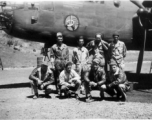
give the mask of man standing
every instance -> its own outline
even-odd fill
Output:
[[[125,67],[124,63],[124,59],[126,56],[126,52],[127,50],[125,45],[124,42],[120,41],[119,40],[119,35],[117,34],[113,34],[113,39],[114,39],[112,43],[110,44],[109,51],[109,62],[110,60],[110,59],[114,59],[116,62],[119,68],[120,67],[122,69],[124,69],[124,65]]]
[[[81,70],[83,67],[84,66],[87,64],[89,57],[89,53],[87,49],[83,46],[84,42],[84,40],[83,36],[80,36],[78,41],[78,45],[80,45],[76,48],[74,48],[72,58],[73,63],[74,63],[77,69],[77,66],[80,70],[81,73]]]
[[[44,57],[44,60],[45,62],[47,57],[49,62],[50,60],[48,53],[49,51],[47,47],[45,46],[41,49],[41,53]]]
[[[30,82],[32,89],[34,92],[33,100],[34,99],[35,99],[39,97],[38,93],[38,89],[43,90],[45,90],[45,93],[46,97],[50,97],[49,94],[53,91],[55,91],[54,81],[54,77],[53,73],[49,68],[46,63],[42,63],[42,65],[41,66],[34,69],[30,75],[29,78],[31,80]]]
[[[71,91],[75,93],[76,97],[78,97],[78,94],[80,87],[81,84],[80,77],[72,68],[72,64],[71,62],[67,62],[66,67],[65,65],[65,70],[63,70],[60,74],[59,78],[61,89],[61,94],[64,93],[66,97],[70,97],[71,93],[69,92]]]
[[[85,66],[86,68],[89,58],[89,53],[87,49],[83,46],[84,44],[84,40],[83,36],[80,36],[78,40],[78,44],[79,46],[75,48],[74,47],[72,58],[72,60],[75,66],[75,71],[81,76],[83,73],[82,72],[84,68]],[[84,86],[84,82],[83,79],[81,79],[82,84],[81,87],[81,93],[84,94],[85,94]],[[84,77],[80,77],[82,78]]]
[[[91,90],[92,89],[96,89],[100,90],[100,94],[101,100],[104,99],[104,93],[103,88],[105,88],[106,76],[104,69],[104,64],[100,64],[101,60],[100,62],[100,59],[95,58],[93,61],[93,63],[91,69],[85,72],[84,77],[85,84],[86,94],[86,100],[87,102],[91,102],[92,101],[91,92],[90,94]]]
[[[108,51],[108,46],[109,46],[107,42],[105,42],[102,38],[102,34],[98,33],[95,35],[95,40],[88,43],[87,45],[88,51],[89,49],[89,54],[92,58],[91,57],[92,60],[98,56],[100,56],[100,58],[102,62],[101,63],[105,65],[105,58],[106,58],[105,54],[106,56],[105,52]]]
[[[115,90],[117,94],[117,98],[120,99],[121,96],[121,100],[126,101],[127,99],[126,91],[128,91],[130,87],[128,83],[128,81],[126,75],[123,70],[118,67],[116,61],[112,59],[111,58],[110,64],[111,70],[109,74],[109,81],[107,81],[107,91],[108,89],[111,90]]]
[[[57,40],[57,44],[55,44],[51,47],[50,52],[50,60],[53,65],[54,63],[55,69],[54,73],[57,90],[58,90],[59,75],[62,70],[64,69],[65,65],[66,62],[69,61],[69,51],[67,45],[63,44],[63,36],[61,32],[59,32],[56,34]]]

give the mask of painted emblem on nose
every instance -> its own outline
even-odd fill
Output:
[[[79,25],[79,20],[76,16],[72,15],[70,15],[66,17],[65,22],[65,28],[66,26],[67,30],[72,31],[76,31],[78,29]]]

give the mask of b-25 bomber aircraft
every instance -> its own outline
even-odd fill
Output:
[[[152,1],[138,1],[130,0],[132,1],[127,0],[123,1],[117,0],[110,1],[102,0],[100,1],[72,1],[74,2],[68,1],[39,1],[18,3],[10,1],[2,2],[0,3],[1,9],[0,17],[1,29],[4,30],[8,34],[16,37],[32,41],[43,42],[43,43],[51,45],[55,43],[54,37],[57,32],[62,32],[65,38],[65,43],[76,43],[75,38],[79,37],[80,35],[84,36],[87,42],[93,39],[96,33],[100,33],[104,34],[104,40],[110,42],[112,38],[112,34],[116,32],[120,34],[120,39],[125,42],[129,42],[132,40],[133,43],[141,48],[142,48],[139,56],[139,60],[137,70],[139,74],[141,69],[146,39],[151,39],[152,21]]]

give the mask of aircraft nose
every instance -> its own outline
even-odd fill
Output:
[[[1,6],[0,11],[0,29],[7,30],[5,31],[10,32],[11,28],[12,28],[13,20],[13,8],[11,6],[7,6],[7,3],[5,2],[0,2],[0,8]]]

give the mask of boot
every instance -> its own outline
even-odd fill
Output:
[[[37,92],[33,97],[33,99],[37,99],[39,96]]]
[[[102,91],[100,91],[100,99],[101,101],[104,100],[104,92]]]
[[[127,102],[127,96],[125,92],[124,93],[123,91],[121,100],[125,102],[126,100]]]
[[[90,95],[86,97],[86,102],[92,102],[93,100],[91,95]]]

